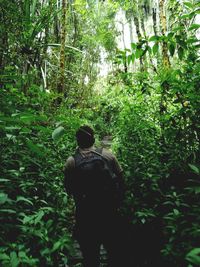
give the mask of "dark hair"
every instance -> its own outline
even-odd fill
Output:
[[[94,144],[95,140],[94,136],[94,132],[92,128],[86,125],[81,126],[78,130],[77,129],[76,136],[77,142],[80,148],[88,148],[92,146]]]

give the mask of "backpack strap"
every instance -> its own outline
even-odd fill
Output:
[[[104,156],[102,155],[103,149],[102,147],[98,148],[94,149],[96,150],[92,150],[90,151],[100,156],[105,160],[106,160],[107,163],[108,159]]]
[[[95,150],[91,150],[92,152],[102,156],[102,154],[103,148],[101,147],[96,148]]]
[[[78,162],[79,163],[82,159],[83,157],[84,159],[84,155],[80,153],[79,148],[77,148],[73,156],[74,160],[75,168]]]
[[[77,163],[79,163],[82,159],[86,157],[83,153],[80,152],[79,148],[77,148],[73,156],[72,156],[74,159],[75,167]],[[93,150],[91,150],[91,152],[102,157],[103,159],[104,157],[102,155],[103,148],[99,147],[101,148],[96,148]]]

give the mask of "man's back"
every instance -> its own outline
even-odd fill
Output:
[[[85,149],[78,149],[73,157],[69,157],[66,163],[65,168],[65,184],[67,192],[73,195],[79,212],[81,212],[81,206],[84,212],[100,213],[105,214],[106,210],[110,212],[118,206],[120,201],[120,197],[122,197],[122,171],[116,159],[113,154],[109,151],[104,149],[96,149],[93,147]]]
[[[100,263],[100,245],[103,244],[108,253],[108,267],[114,267],[121,266],[118,256],[120,255],[117,237],[118,237],[119,230],[117,221],[118,219],[117,210],[123,197],[124,189],[122,177],[122,170],[114,155],[109,151],[105,149],[96,149],[93,145],[95,141],[93,130],[88,126],[81,126],[76,134],[77,142],[79,147],[76,151],[74,155],[69,157],[66,162],[64,171],[65,175],[65,187],[68,194],[73,196],[76,204],[76,224],[74,230],[74,236],[78,241],[84,258],[83,267],[99,267]],[[109,184],[113,177],[117,185],[117,199],[115,192],[109,189]]]

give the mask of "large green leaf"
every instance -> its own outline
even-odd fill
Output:
[[[34,223],[36,224],[40,222],[42,218],[45,214],[41,209],[37,214],[36,219],[35,217],[35,222]]]
[[[17,255],[16,252],[11,252],[10,255],[10,261],[11,267],[17,267],[19,264],[19,260]]]
[[[199,267],[200,261],[200,248],[195,248],[191,250],[186,256],[186,260],[187,260],[192,263],[195,264],[197,264]]]
[[[175,43],[170,43],[169,48],[170,55],[173,56],[175,52]]]
[[[156,41],[160,38],[159,37],[155,35],[153,36],[152,36],[149,38],[149,42]]]
[[[188,2],[184,2],[184,5],[190,9],[194,8],[193,7],[193,4],[191,2],[187,1]]]
[[[128,55],[127,60],[128,58],[128,64],[129,66],[132,60],[132,55]]]
[[[192,171],[197,174],[200,174],[200,172],[199,168],[192,164],[188,164]]]
[[[56,241],[58,242],[54,243],[52,250],[52,252],[53,252],[59,249],[62,244],[61,241]]]
[[[1,253],[0,256],[0,260],[6,261],[4,260],[9,261],[10,259],[10,258],[7,254],[3,253]]]
[[[188,30],[191,31],[192,30],[196,30],[200,28],[200,24],[192,24],[189,28]]]
[[[137,59],[140,58],[141,54],[142,56],[143,50],[141,48],[137,48],[136,51],[135,56]]]
[[[52,137],[54,141],[57,141],[64,135],[65,131],[64,127],[60,126],[54,130],[52,134]]]
[[[22,196],[18,196],[16,202],[21,202],[19,201],[25,202],[33,206],[33,202],[26,198]]]
[[[0,204],[3,204],[8,201],[8,195],[4,193],[0,193]]]
[[[15,214],[17,212],[15,210],[9,209],[0,209],[0,212],[2,212],[10,214]]]
[[[131,43],[131,46],[132,50],[135,50],[137,46],[135,43]]]
[[[158,52],[159,46],[157,42],[156,45],[155,43],[152,49],[154,55],[155,54]]]

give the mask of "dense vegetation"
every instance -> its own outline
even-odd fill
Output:
[[[153,0],[131,1],[121,0],[117,1],[53,0],[42,1],[38,0],[1,1],[0,85],[1,89],[0,126],[1,144],[0,211],[0,266],[64,266],[73,254],[71,232],[73,225],[74,202],[65,192],[63,185],[63,167],[66,159],[74,150],[76,146],[74,135],[79,125],[86,123],[94,127],[98,145],[104,136],[113,136],[112,146],[124,170],[127,193],[121,212],[137,230],[134,236],[136,253],[135,257],[136,267],[148,266],[187,267],[200,266],[200,209],[199,205],[200,181],[200,61],[199,23],[200,5],[198,1]],[[120,33],[117,22],[119,14],[123,13],[130,30],[130,47],[119,48],[117,40],[118,36],[126,37],[124,32]],[[105,76],[100,76],[102,64],[110,68]],[[150,32],[148,25],[152,25]]]

